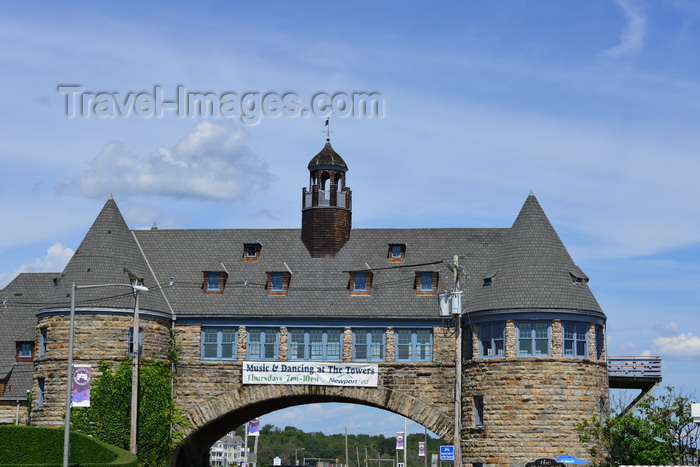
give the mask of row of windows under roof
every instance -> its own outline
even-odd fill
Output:
[[[349,271],[348,289],[351,295],[370,295],[374,275],[373,271]],[[435,295],[438,289],[439,273],[435,271],[416,271],[413,286],[417,295]],[[272,271],[267,273],[267,279],[265,287],[269,295],[286,295],[290,286],[292,274],[288,271]],[[206,294],[223,294],[228,277],[228,273],[221,271],[204,271],[203,289]]]
[[[594,339],[596,359],[602,358],[603,350],[603,328],[595,325],[592,332],[589,323],[573,321],[562,321],[561,326],[561,357],[590,358],[589,340]],[[553,356],[552,322],[544,320],[515,321],[515,343],[515,356]],[[506,320],[478,324],[476,334],[478,341],[479,357],[484,358],[505,357],[508,334],[506,330]],[[468,349],[472,351],[472,345]]]
[[[288,361],[343,361],[343,340],[344,330],[340,328],[288,328],[288,341],[286,350]],[[395,361],[432,361],[433,336],[431,328],[417,328],[415,329],[398,329],[394,331]],[[238,327],[206,327],[202,328],[201,343],[201,359],[206,360],[237,360],[239,344],[238,339]],[[260,328],[246,328],[245,355],[240,357],[250,360],[262,360],[277,361],[280,355],[280,328],[262,327]],[[379,362],[386,360],[386,331],[380,328],[359,328],[352,331],[352,361]]]

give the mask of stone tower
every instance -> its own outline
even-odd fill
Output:
[[[336,153],[327,138],[324,148],[307,164],[310,174],[309,188],[303,188],[302,207],[302,221],[301,238],[310,255],[315,258],[333,258],[349,239],[351,228],[351,205],[352,195],[351,191],[346,185],[346,173],[348,168],[341,156]]]
[[[604,342],[605,315],[587,285],[588,277],[572,260],[534,195],[530,194],[487,269],[478,277],[463,318],[468,324],[467,342],[468,356],[465,364],[462,399],[464,410],[463,450],[465,462],[474,464],[507,465],[522,465],[537,457],[557,457],[564,453],[584,458],[588,456],[587,447],[580,442],[572,423],[603,413],[608,403],[608,381]]]

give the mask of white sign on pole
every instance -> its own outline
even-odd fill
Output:
[[[378,364],[303,362],[296,363],[292,362],[243,362],[242,379],[242,384],[288,384],[293,385],[298,384],[309,385],[378,387]]]
[[[700,403],[691,403],[691,415],[695,423],[700,423]]]

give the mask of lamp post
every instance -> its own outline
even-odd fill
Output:
[[[298,455],[298,451],[303,450],[305,450],[305,448],[300,448],[295,450],[295,465],[299,465],[298,458],[297,453]]]
[[[72,282],[71,291],[71,299],[69,329],[68,359],[67,368],[66,395],[66,412],[64,426],[63,467],[68,467],[70,447],[70,425],[72,396],[73,364],[73,357],[75,318],[75,302],[76,290],[81,289],[120,286],[130,287],[135,293],[134,320],[135,325],[138,326],[138,301],[139,293],[148,291],[147,287],[137,284],[122,284],[124,283],[88,285],[79,286]],[[132,406],[132,437],[135,437],[135,430],[136,422]],[[138,393],[138,386],[132,386],[132,404]],[[135,355],[138,355],[138,329],[136,332],[137,351]],[[135,380],[138,384],[138,375]],[[136,366],[138,369],[138,360]],[[132,376],[132,385],[133,383],[133,374]]]

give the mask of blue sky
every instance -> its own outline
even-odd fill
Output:
[[[163,111],[161,116],[139,116],[133,106],[127,116],[66,115],[67,94],[59,92],[59,85],[77,85],[82,92],[127,98],[139,94],[154,95],[158,86],[165,100],[174,99],[180,86],[189,91],[253,96],[294,94],[305,108],[315,94],[379,93],[383,101],[382,116],[331,116],[332,143],[349,165],[348,184],[352,189],[354,227],[510,227],[531,188],[575,260],[591,279],[589,284],[608,317],[609,354],[662,354],[664,383],[696,393],[700,387],[700,221],[698,217],[700,158],[700,4],[689,0],[649,0],[534,1],[424,2],[197,3],[75,3],[48,8],[41,2],[0,3],[0,158],[3,170],[0,198],[3,227],[0,237],[0,287],[22,271],[60,271],[112,193],[131,228],[158,228],[300,227],[300,189],[308,183],[307,163],[323,146],[324,115],[262,116],[255,122],[233,117],[179,116],[176,111]],[[281,427],[304,420],[306,431],[341,432],[346,424],[363,425],[367,409],[342,405],[300,407],[262,419]],[[371,415],[373,428],[391,434],[403,428],[401,418]]]

